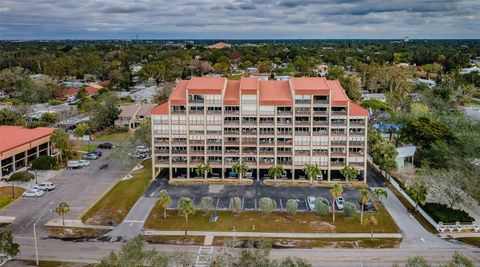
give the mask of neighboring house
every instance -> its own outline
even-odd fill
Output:
[[[156,86],[151,86],[149,87],[135,87],[138,88],[143,88],[139,90],[134,92],[129,95],[135,102],[144,102],[151,103],[158,94],[160,89]]]
[[[473,67],[461,69],[459,73],[462,75],[469,74],[472,72],[476,72],[480,73],[480,67],[477,67],[475,66]]]
[[[362,93],[362,96],[363,100],[378,100],[384,102],[386,102],[386,98],[385,94],[381,93]]]
[[[248,67],[247,69],[246,67],[246,71],[249,73],[258,73],[258,68],[254,67]]]
[[[230,48],[231,46],[232,45],[223,42],[219,42],[217,43],[216,43],[212,45],[207,46],[206,48],[213,49],[219,49]]]
[[[396,148],[398,154],[396,158],[396,161],[398,170],[413,170],[414,168],[414,163],[413,163],[416,150],[416,146],[411,145],[413,146],[405,146]]]
[[[419,78],[414,82],[418,85],[419,84],[423,84],[427,85],[429,89],[431,89],[435,87],[436,86],[436,82],[434,80]]]
[[[66,130],[71,130],[75,129],[78,124],[83,123],[88,123],[90,119],[90,116],[82,114],[81,114],[71,117],[70,117],[57,123],[57,126]]]
[[[275,80],[284,81],[289,80],[290,78],[290,76],[275,76]]]
[[[157,105],[153,104],[142,104],[136,103],[129,105],[124,106],[120,109],[122,110],[117,121],[115,121],[115,125],[121,127],[127,127],[131,130],[138,128],[145,120],[151,116],[151,110]]]

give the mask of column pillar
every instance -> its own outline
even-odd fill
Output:
[[[172,173],[173,170],[171,166],[169,166],[169,181],[172,177],[173,179],[173,171]]]
[[[327,170],[327,174],[328,182],[332,181],[331,180],[331,169],[329,169]]]
[[[12,172],[16,172],[16,157],[14,154],[12,157]]]

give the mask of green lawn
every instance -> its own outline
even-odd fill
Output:
[[[63,227],[57,227],[47,226],[44,228],[46,228],[48,232],[50,237],[62,239],[68,239],[91,238],[97,238],[103,235],[110,230],[99,229],[79,228],[66,227],[64,232]]]
[[[144,167],[144,168],[133,173],[133,178],[119,182],[109,191],[82,216],[82,221],[87,224],[108,225],[117,225],[125,218],[129,211],[147,188],[151,180],[151,160],[147,160],[141,163]]]
[[[217,222],[213,223],[208,221],[209,216],[198,210],[195,215],[189,217],[188,223],[186,223],[184,217],[179,216],[175,210],[168,210],[167,220],[163,220],[160,208],[156,205],[149,216],[144,227],[145,229],[166,230],[186,230],[209,231],[232,231],[234,227],[238,232],[272,232],[327,233],[331,232],[342,233],[370,233],[370,226],[366,220],[370,215],[366,214],[364,220],[364,224],[360,224],[360,215],[349,218],[337,213],[336,222],[332,223],[332,215],[318,216],[311,212],[300,212],[295,215],[293,219],[288,218],[284,212],[275,212],[263,217],[261,212],[246,211],[239,214],[235,214],[229,211],[218,211],[219,218]],[[395,223],[384,207],[374,214],[378,221],[378,225],[375,228],[374,232],[379,233],[398,233],[399,231]]]
[[[79,144],[74,147],[74,150],[81,151],[92,151],[96,150],[97,146],[96,144]]]
[[[12,195],[12,187],[10,186],[3,186],[5,187],[0,187],[0,209],[4,208],[14,200],[21,196],[21,195],[25,190],[25,189],[18,187],[14,187],[15,198],[13,200]]]
[[[125,141],[129,136],[130,138],[130,133],[126,132],[120,132],[116,133],[107,133],[99,135],[94,138],[95,141],[109,141],[120,142]]]

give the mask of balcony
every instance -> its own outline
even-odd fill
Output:
[[[210,135],[221,135],[222,133],[222,131],[221,130],[217,131],[211,130],[207,130],[207,133],[205,134]]]
[[[222,140],[220,139],[208,139],[207,142],[207,144],[216,144],[220,145],[222,144]]]
[[[227,149],[226,151],[225,149],[225,154],[239,154],[240,152],[240,150],[238,149]]]
[[[225,140],[224,144],[227,145],[239,145],[240,141],[239,143],[239,140]]]
[[[302,150],[297,150],[296,152],[295,150],[295,155],[302,156],[310,156],[310,151]]]
[[[349,135],[356,136],[364,136],[365,134],[365,132],[363,131],[351,131],[350,130]]]
[[[173,157],[172,160],[172,164],[186,164],[187,162],[187,158],[185,157]]]
[[[295,102],[295,104],[301,104],[306,105],[304,104],[308,105],[311,104],[311,99],[296,99]]]
[[[350,141],[349,144],[351,146],[359,146],[363,147],[365,144],[363,141]]]
[[[347,115],[347,112],[345,111],[332,111],[332,115]]]
[[[171,114],[176,115],[182,115],[186,114],[186,110],[173,110],[172,109]]]
[[[190,150],[190,154],[195,155],[201,155],[205,154],[205,150]]]
[[[293,143],[293,141],[292,140],[280,141],[282,140],[277,140],[277,145],[291,146]]]
[[[274,131],[260,131],[260,133],[258,134],[263,135],[274,135],[275,134]]]
[[[308,136],[310,135],[310,131],[296,131],[295,134],[297,136]]]
[[[226,135],[239,135],[239,131],[231,131],[225,130],[224,133]]]
[[[243,155],[255,155],[257,154],[257,150],[244,149],[242,152]]]
[[[333,131],[332,130],[331,135],[336,136],[345,136],[346,134],[346,132],[344,131]]]
[[[204,159],[200,159],[194,158],[196,159],[191,159],[190,162],[190,164],[200,164],[204,163]]]
[[[331,146],[346,146],[347,144],[347,142],[345,141],[331,141]]]
[[[266,166],[270,166],[274,164],[275,164],[275,160],[272,156],[272,158],[260,158],[259,161],[259,165]]]
[[[283,150],[278,150],[277,153],[277,155],[292,155],[292,151],[290,150],[285,150],[281,151]]]
[[[237,125],[241,122],[238,120],[225,120],[224,123],[226,125]]]
[[[278,164],[282,164],[280,165],[288,166],[292,165],[292,160],[279,160],[278,158],[277,163]]]
[[[313,123],[313,125],[324,125],[324,126],[328,125],[328,121],[326,120],[314,120]]]
[[[207,114],[219,115],[223,113],[222,112],[221,110],[207,110]]]
[[[189,140],[191,141],[188,143],[193,144],[197,145],[195,144],[204,145],[205,143],[205,141],[203,140]]]
[[[155,154],[169,154],[169,150],[167,149],[155,149]]]
[[[242,134],[245,135],[255,135],[257,134],[257,130],[244,130],[246,129],[242,130]]]
[[[278,110],[277,113],[277,115],[283,116],[286,115],[291,115],[294,113],[291,111],[282,111]]]
[[[265,154],[272,155],[274,154],[274,149],[272,148],[270,149],[260,149],[260,154],[263,155]]]
[[[205,133],[204,131],[192,130],[190,130],[189,133],[191,135],[204,135]]]
[[[221,155],[222,154],[222,150],[207,150],[207,154],[210,154],[208,155],[213,154],[220,154]]]
[[[163,164],[168,164],[170,163],[168,158],[157,158],[156,161],[156,163]]]
[[[326,151],[314,151],[316,150],[312,151],[312,155],[315,156],[328,156],[328,152]]]
[[[314,98],[313,103],[316,104],[329,104],[328,99],[315,100]]]
[[[204,114],[204,110],[191,110],[190,109],[189,114]]]
[[[309,110],[305,110],[301,109],[303,110],[296,110],[295,114],[298,115],[310,115],[311,113],[311,111]]]
[[[225,110],[225,115],[238,115],[240,114],[239,110]]]

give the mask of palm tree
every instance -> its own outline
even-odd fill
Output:
[[[361,212],[361,224],[363,224],[363,217],[365,204],[371,199],[370,196],[369,191],[366,189],[364,188],[360,190],[360,194]]]
[[[188,218],[190,214],[191,215],[195,214],[195,210],[196,212],[192,199],[191,199],[187,197],[183,197],[179,200],[177,208],[179,215],[185,217],[186,222],[188,222]]]
[[[207,162],[206,164],[200,164],[196,167],[195,172],[198,175],[196,176],[201,176],[203,175],[206,180],[207,176],[209,175],[207,174],[212,172],[212,168],[210,164],[210,163]]]
[[[240,163],[238,162],[232,165],[232,171],[237,173],[240,180],[242,180],[242,176],[249,170],[248,165],[245,163]]]
[[[381,201],[382,197],[385,198],[387,198],[388,194],[386,190],[383,188],[377,188],[373,189],[373,194],[376,200],[379,202]]]
[[[272,165],[269,169],[268,174],[269,176],[274,178],[275,181],[279,175],[280,176],[286,175],[286,171],[282,165],[280,164],[278,165]]]
[[[333,222],[335,222],[335,200],[341,196],[343,192],[343,188],[341,184],[336,183],[332,186],[334,187],[330,189],[330,193],[333,199],[332,204],[333,218]]]
[[[303,169],[305,174],[306,174],[307,178],[310,179],[311,183],[313,183],[313,180],[320,175],[321,175],[321,171],[317,164],[307,164],[305,168]]]
[[[416,180],[412,185],[408,187],[408,192],[410,196],[415,202],[415,211],[418,211],[418,204],[420,203],[424,203],[426,199],[427,195],[427,189],[424,182],[422,181]]]
[[[340,173],[344,176],[346,181],[348,182],[354,179],[358,176],[358,171],[356,168],[346,165],[342,170],[341,168]]]
[[[373,230],[374,228],[378,223],[377,219],[373,215],[369,217],[368,220],[368,221],[371,226],[371,239],[373,239]]]
[[[158,202],[158,203],[160,207],[163,211],[163,217],[165,221],[167,217],[167,206],[170,204],[171,200],[170,196],[168,194],[167,189],[166,191],[165,189],[160,191],[160,196]]]
[[[62,217],[63,232],[64,230],[65,232],[65,223],[64,216],[68,214],[70,212],[70,208],[68,204],[65,202],[61,202],[57,208],[55,210],[56,213]]]

